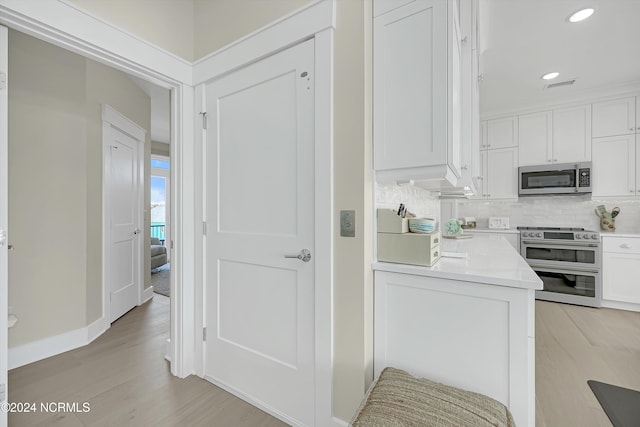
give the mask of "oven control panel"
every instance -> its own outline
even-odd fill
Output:
[[[521,237],[524,238],[536,240],[547,240],[560,241],[564,240],[569,241],[580,241],[597,242],[601,239],[599,233],[591,231],[578,231],[574,232],[554,231],[530,230],[528,231],[521,231]]]

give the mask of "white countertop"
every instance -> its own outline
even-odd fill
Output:
[[[468,232],[489,233],[494,233],[515,234],[520,234],[520,231],[514,228],[504,229],[499,229],[479,228],[467,228],[469,229],[464,229],[464,230],[463,234]]]
[[[627,233],[607,232],[600,232],[600,236],[603,237],[613,237],[632,238],[640,238],[640,234]]]
[[[442,278],[447,279],[526,289],[542,289],[542,281],[513,247],[502,237],[478,236],[468,239],[443,239],[441,246],[442,253],[453,252],[466,254],[466,258],[455,258],[443,257],[432,267],[382,262],[373,263],[373,270]]]

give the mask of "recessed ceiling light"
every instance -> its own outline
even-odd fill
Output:
[[[549,72],[551,73],[544,74],[541,78],[544,80],[550,80],[554,79],[559,76],[559,73],[557,72]]]
[[[576,23],[584,20],[590,17],[596,11],[592,8],[586,8],[578,11],[572,14],[568,19],[568,21],[572,23]]]

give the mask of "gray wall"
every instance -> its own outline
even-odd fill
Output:
[[[101,103],[108,103],[145,129],[150,127],[150,103],[148,97],[122,73],[15,31],[9,31],[9,227],[11,231],[10,242],[15,248],[9,255],[9,304],[20,320],[9,332],[9,347],[15,347],[87,326],[101,316],[102,222],[102,166]],[[145,146],[146,165],[150,156],[150,140]],[[146,264],[145,286],[150,284],[150,270]],[[147,261],[149,259],[148,232],[145,243]],[[147,196],[150,182],[147,178],[145,185]],[[149,218],[148,211],[145,217],[147,231]],[[144,206],[149,206],[148,195]]]

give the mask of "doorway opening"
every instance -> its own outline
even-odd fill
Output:
[[[150,218],[151,260],[151,283],[154,293],[170,297],[171,234],[170,207],[171,203],[170,194],[170,158],[163,155],[151,154],[151,173]]]

